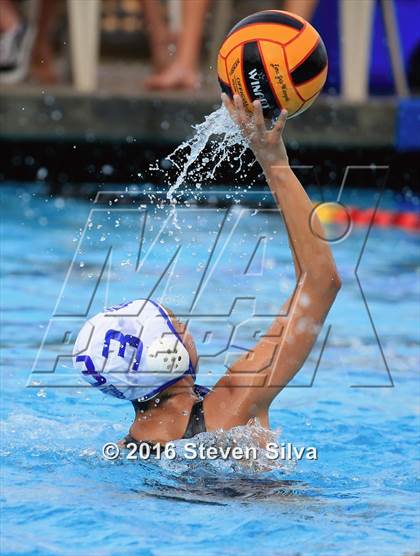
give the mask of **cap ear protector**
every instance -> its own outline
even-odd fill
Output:
[[[157,339],[148,347],[146,355],[146,366],[148,370],[157,372],[161,371],[181,373],[185,372],[189,369],[190,359],[189,355],[185,347],[177,337],[167,335]]]

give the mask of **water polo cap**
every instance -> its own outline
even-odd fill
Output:
[[[195,380],[195,370],[191,363],[189,355],[166,310],[153,300],[140,299],[107,309],[88,320],[78,334],[73,351],[73,361],[75,368],[79,370],[86,381],[103,392],[121,399],[146,401],[187,375],[191,375]]]

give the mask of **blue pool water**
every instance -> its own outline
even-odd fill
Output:
[[[176,224],[165,209],[150,210],[135,201],[126,205],[118,193],[97,203],[49,197],[29,186],[17,188],[2,188],[3,201],[1,280],[2,307],[2,449],[2,554],[50,555],[195,554],[335,554],[412,554],[419,549],[418,348],[418,236],[398,229],[372,229],[365,246],[358,273],[380,343],[380,347],[354,274],[366,237],[367,228],[355,228],[333,247],[343,286],[312,355],[291,385],[273,402],[270,422],[280,441],[318,448],[318,458],[258,473],[223,462],[151,461],[147,462],[105,461],[100,453],[103,443],[120,439],[126,433],[132,418],[132,406],[88,389],[72,371],[69,355],[75,335],[85,316],[126,300],[152,295],[180,313],[191,312],[191,325],[201,354],[200,381],[211,386],[238,352],[226,345],[230,332],[236,329],[235,346],[252,347],[252,314],[263,330],[293,287],[292,265],[284,228],[274,211],[190,207],[179,210]],[[375,192],[347,192],[349,204],[371,206]],[[390,193],[382,201],[389,206],[395,201]],[[328,338],[320,358],[320,352],[328,330]]]

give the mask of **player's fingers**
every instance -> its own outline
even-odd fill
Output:
[[[232,119],[235,121],[237,120],[235,107],[232,101],[226,93],[222,93],[221,96],[222,103],[229,113]]]
[[[256,129],[259,133],[264,133],[266,130],[264,118],[263,113],[262,105],[260,100],[256,100],[253,102],[254,110],[254,121]]]
[[[273,127],[273,131],[280,133],[282,133],[284,129],[287,118],[287,114],[288,114],[287,110],[283,109],[282,109],[280,114],[278,118]]]
[[[247,119],[245,110],[241,97],[235,93],[234,98],[234,103],[237,111],[239,124],[244,128],[247,122]]]

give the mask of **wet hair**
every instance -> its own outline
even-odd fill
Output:
[[[154,399],[145,401],[136,400],[132,400],[132,404],[136,413],[139,412],[144,412],[148,409],[150,408],[150,402],[154,401],[152,400]]]
[[[168,315],[172,318],[176,319],[176,317],[172,310],[168,309],[166,306],[162,306]]]

